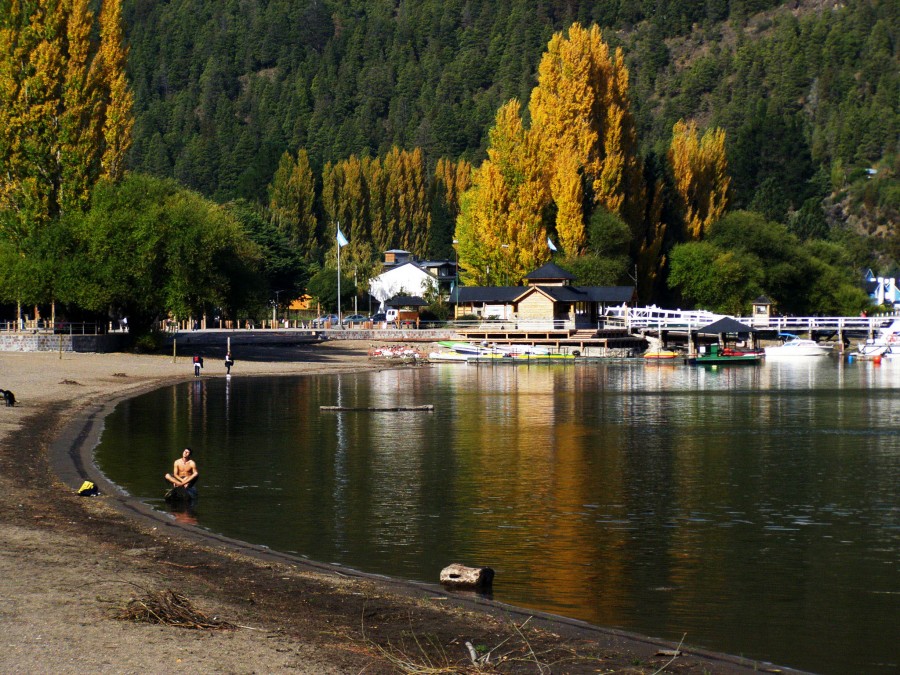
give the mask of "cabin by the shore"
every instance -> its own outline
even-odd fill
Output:
[[[455,319],[469,316],[484,320],[516,321],[524,324],[543,323],[552,323],[554,328],[597,327],[608,307],[633,304],[637,292],[633,286],[573,286],[574,276],[550,261],[525,277],[526,286],[478,287],[456,287],[451,294],[450,301],[455,307]]]

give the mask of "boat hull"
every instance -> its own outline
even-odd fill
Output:
[[[646,352],[643,356],[643,358],[649,361],[670,360],[678,358],[680,356],[677,352],[665,350],[659,350],[661,351]]]
[[[767,360],[781,360],[804,359],[827,356],[831,350],[819,344],[812,340],[801,339],[789,341],[784,344],[779,346],[769,347],[765,348],[765,355]]]

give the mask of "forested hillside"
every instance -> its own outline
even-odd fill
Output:
[[[458,257],[464,283],[515,283],[552,256],[583,284],[637,284],[640,300],[739,313],[765,293],[785,312],[857,313],[869,303],[861,288],[861,272],[899,273],[900,4],[881,0],[617,0],[171,0],[0,0],[0,303],[64,308],[68,314],[129,315],[148,327],[169,314],[259,317],[269,305],[309,291],[326,307],[335,304],[336,228],[350,240],[342,252],[343,270],[363,280],[379,271],[382,251],[399,246],[421,257]],[[107,252],[114,233],[118,248],[148,265],[119,269]],[[431,310],[439,316],[448,310],[435,296]]]
[[[170,177],[219,199],[239,197],[263,199],[282,152],[306,148],[313,168],[357,154],[385,155],[393,145],[406,149],[421,148],[430,167],[441,157],[481,162],[494,113],[511,97],[525,102],[535,82],[538,61],[553,33],[575,22],[600,25],[610,46],[622,45],[630,72],[632,101],[644,154],[663,151],[675,122],[683,117],[726,129],[734,207],[752,207],[780,220],[810,199],[820,200],[853,177],[853,170],[893,161],[897,151],[900,80],[897,46],[900,12],[897,3],[872,0],[789,2],[766,0],[696,3],[688,0],[612,2],[517,0],[424,0],[420,2],[319,0],[184,1],[168,3],[128,0],[124,9],[131,49],[129,68],[136,96],[136,120],[132,167]]]

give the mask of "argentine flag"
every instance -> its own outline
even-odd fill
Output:
[[[348,241],[341,231],[340,227],[338,225],[337,230],[337,240],[338,246],[342,248],[342,247],[346,246],[349,242]]]

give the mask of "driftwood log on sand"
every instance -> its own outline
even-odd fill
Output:
[[[491,587],[494,576],[494,570],[487,567],[474,568],[455,563],[446,567],[441,571],[440,578],[440,583],[448,587],[459,588],[478,588],[482,589]]]

